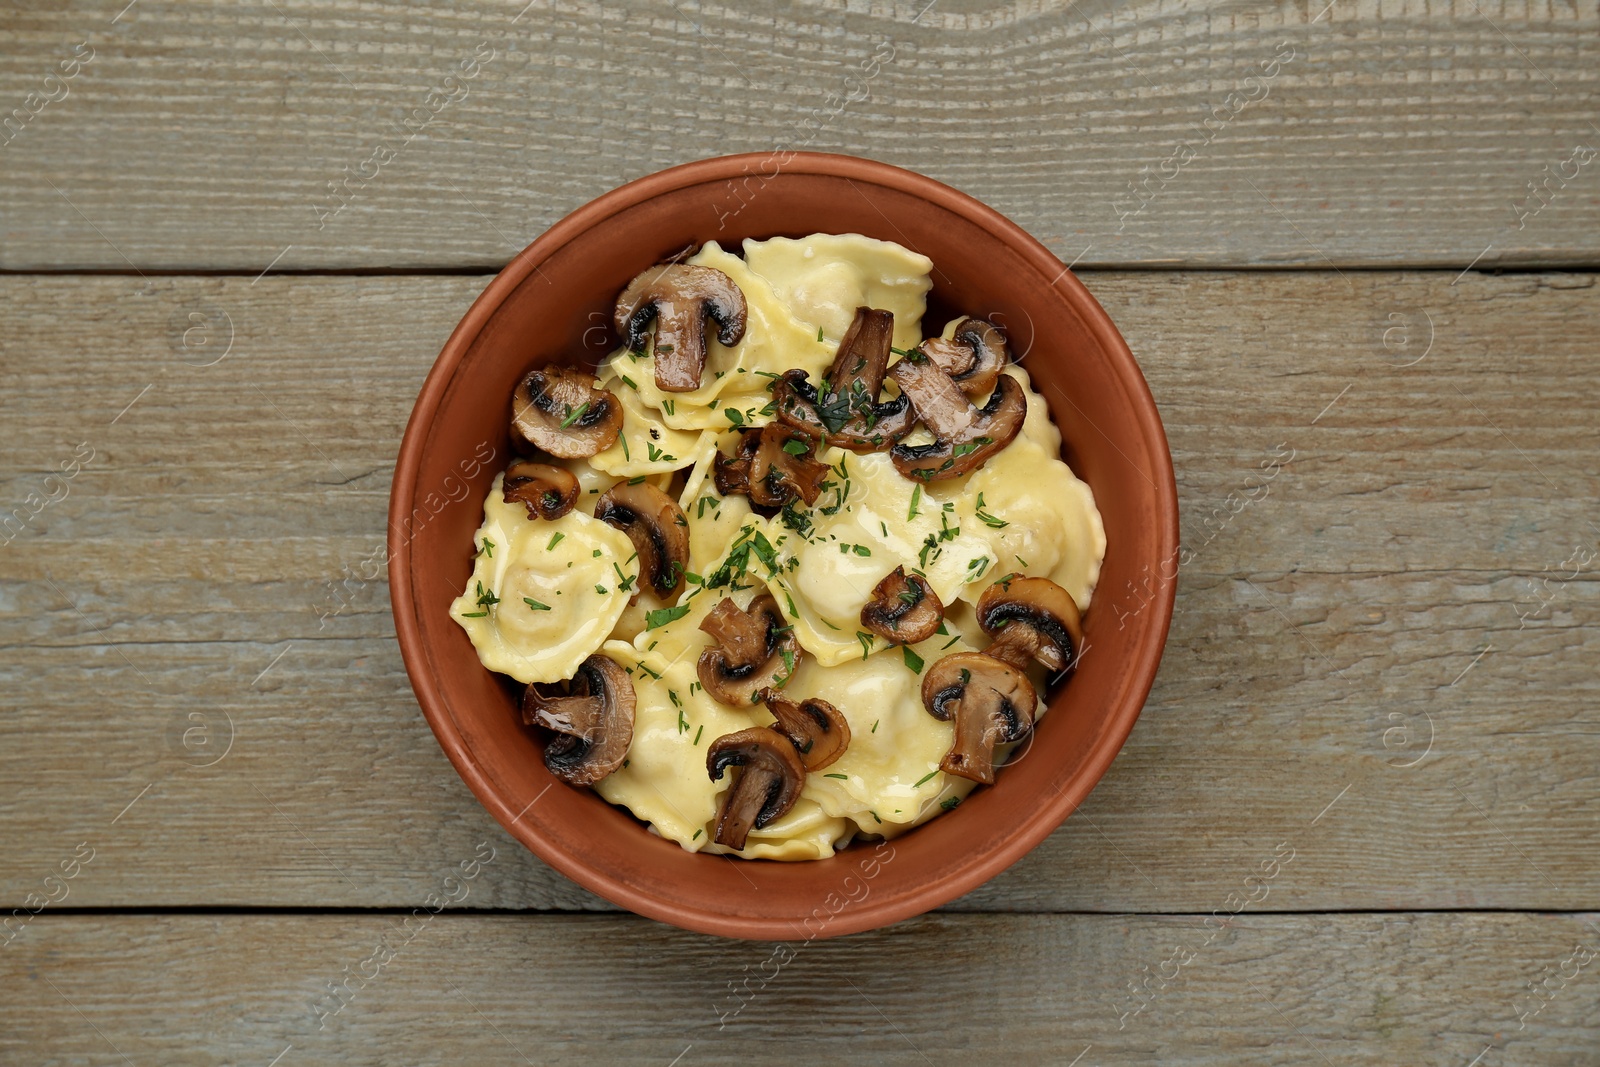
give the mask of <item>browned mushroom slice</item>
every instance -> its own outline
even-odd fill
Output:
[[[977,622],[994,640],[984,653],[1022,669],[1035,659],[1051,671],[1059,671],[1072,664],[1083,641],[1080,613],[1072,596],[1059,585],[1047,579],[1025,577],[999,581],[989,587],[980,597],[976,610]]]
[[[771,594],[763,594],[752,601],[748,609],[741,610],[731,598],[725,598],[701,621],[700,628],[716,641],[702,652],[697,663],[697,674],[705,691],[720,702],[734,707],[746,707],[759,701],[762,689],[781,689],[787,682],[803,653],[790,627],[786,625]]]
[[[994,782],[994,749],[997,744],[1021,740],[1032,727],[1037,700],[1036,690],[1022,669],[981,653],[957,653],[937,661],[925,674],[920,692],[927,711],[943,721],[955,720],[954,745],[940,763],[941,771],[986,784]]]
[[[625,532],[637,551],[641,586],[647,586],[660,597],[668,598],[681,588],[689,556],[689,531],[687,518],[675,500],[654,486],[642,481],[638,484],[620,483],[615,485],[598,499],[594,517]]]
[[[546,744],[543,758],[548,771],[572,785],[592,785],[620,767],[631,745],[636,701],[634,686],[623,668],[610,658],[598,654],[587,657],[571,681],[559,688],[534,682],[525,691],[521,706],[524,722],[554,731],[558,735]]]
[[[593,456],[614,445],[622,426],[623,410],[617,397],[610,391],[601,387],[594,376],[579,370],[552,366],[533,370],[519,384],[513,394],[513,414],[511,426],[514,439],[560,458],[585,458]]]
[[[903,566],[898,566],[875,586],[872,592],[873,598],[864,605],[859,619],[866,629],[894,644],[911,644],[925,640],[934,635],[943,619],[943,605],[927,581],[919,575],[907,575]]]
[[[762,429],[758,447],[752,459],[748,481],[748,494],[754,503],[769,508],[779,508],[798,497],[809,506],[816,502],[830,468],[816,459],[814,453],[814,441],[806,435],[790,427],[774,423]]]
[[[717,339],[727,347],[738,343],[744,335],[747,312],[744,294],[728,275],[713,268],[668,262],[652,266],[635,277],[620,295],[615,310],[615,324],[630,349],[643,350],[647,326],[655,322],[655,381],[660,390],[676,392],[692,391],[700,386],[706,356],[705,319],[709,316],[719,325]]]
[[[750,830],[763,828],[789,811],[799,797],[806,781],[806,769],[792,742],[782,733],[769,727],[753,727],[720,737],[710,744],[707,755],[707,770],[712,781],[719,781],[730,767],[742,767],[737,779],[724,796],[714,835],[716,843],[735,850],[743,850]]]
[[[766,689],[759,696],[777,720],[777,728],[790,739],[801,756],[807,770],[812,772],[824,769],[836,761],[848,747],[851,737],[848,722],[840,711],[829,702],[816,697],[796,702],[783,697],[776,690]]]
[[[576,476],[564,468],[530,461],[517,461],[505,471],[502,494],[506,501],[524,503],[530,519],[554,520],[570,512],[579,496],[580,487]]]
[[[929,359],[913,355],[903,359],[889,372],[935,440],[923,445],[895,444],[890,456],[900,474],[915,481],[927,482],[958,477],[982,466],[993,455],[1011,443],[1021,429],[1027,413],[1025,393],[1016,378],[1003,375],[984,407],[975,407],[946,372]]]
[[[742,431],[734,455],[726,456],[719,452],[714,461],[713,479],[718,493],[724,496],[748,493],[751,467],[763,434],[761,429],[753,428]]]
[[[861,307],[841,341],[821,391],[809,382],[804,371],[791,369],[772,385],[779,420],[825,442],[860,453],[883,450],[911,430],[915,420],[909,404],[903,394],[881,404],[878,400],[891,350],[894,317],[890,312]]]
[[[994,325],[982,319],[967,317],[957,323],[949,338],[931,338],[919,346],[921,352],[948,374],[966,396],[975,399],[987,396],[992,390],[1009,358],[1005,338]]]

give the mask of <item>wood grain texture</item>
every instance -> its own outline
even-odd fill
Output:
[[[1600,257],[1600,162],[1575,162],[1574,151],[1600,145],[1591,99],[1600,80],[1594,4],[1375,0],[1215,6],[1189,0],[1016,0],[713,3],[642,0],[614,3],[499,0],[434,8],[390,0],[229,4],[76,2],[0,9],[0,118],[22,110],[0,134],[0,269],[280,269],[497,266],[576,206],[623,182],[696,157],[788,146],[865,155],[922,171],[987,200],[1071,261],[1087,265],[1593,265]],[[82,42],[94,55],[70,81],[45,82]]]
[[[954,906],[976,910],[1199,911],[1218,907],[1280,841],[1299,852],[1264,908],[1595,908],[1597,772],[1594,512],[1600,371],[1591,356],[1600,298],[1590,276],[1244,272],[1085,275],[1140,357],[1164,414],[1178,467],[1187,565],[1179,573],[1178,611],[1157,687],[1126,748],[1082,811],[1018,866]],[[458,277],[0,278],[9,389],[0,400],[0,521],[85,443],[94,451],[83,470],[0,551],[0,900],[15,908],[84,840],[100,855],[71,886],[70,906],[406,906],[483,840],[502,848],[497,875],[467,906],[558,909],[607,907],[510,843],[438,752],[404,677],[378,566],[391,462],[414,395],[439,346],[484,280]],[[1094,611],[1136,612],[1148,592],[1104,589]],[[1265,460],[1292,455],[1253,501],[1243,502]]]
[[[1600,984],[1584,956],[1598,950],[1594,915],[1431,915],[1241,916],[1225,928],[1207,929],[1194,917],[938,916],[847,939],[788,946],[714,940],[629,917],[472,917],[444,914],[404,929],[396,915],[42,917],[0,957],[8,1007],[0,1054],[13,1062],[198,1064],[409,1063],[642,1063],[646,1064],[961,1063],[1003,1056],[1009,1063],[1221,1065],[1446,1063],[1576,1065],[1590,1063],[1600,1034]],[[1545,998],[1535,999],[1525,984],[1547,981]],[[337,999],[327,987],[350,980]],[[478,884],[501,875],[491,864]]]

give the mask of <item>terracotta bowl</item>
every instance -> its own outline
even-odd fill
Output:
[[[506,829],[554,869],[620,906],[681,927],[731,937],[804,940],[869,930],[922,913],[975,888],[1023,856],[1064,820],[1098,782],[1133,726],[1157,670],[1172,610],[1177,532],[1175,477],[1158,411],[1125,341],[1087,289],[1044,246],[987,206],[934,180],[881,163],[835,155],[781,153],[725,157],[675,167],[611,191],[564,218],[514,259],[478,298],[449,339],[421,390],[399,454],[390,503],[389,569],[399,645],[421,706],[447,756],[482,803]],[[520,723],[514,687],[484,668],[447,607],[471,574],[471,543],[488,485],[510,457],[507,422],[513,384],[530,366],[551,361],[597,360],[618,344],[610,324],[613,299],[636,272],[687,247],[714,239],[735,250],[745,237],[801,236],[814,232],[857,233],[901,243],[932,258],[936,268],[927,322],[936,329],[950,313],[980,314],[1001,325],[1046,398],[1065,440],[1064,458],[1093,489],[1109,542],[1099,586],[1085,620],[1088,651],[1074,677],[1056,693],[1026,755],[956,809],[884,846],[861,842],[824,861],[744,861],[688,853],[591,792],[558,783],[542,765],[540,742]]]

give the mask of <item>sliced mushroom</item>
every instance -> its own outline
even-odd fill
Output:
[[[860,306],[841,342],[820,393],[802,370],[792,369],[772,384],[778,419],[814,437],[858,453],[882,450],[914,428],[914,415],[904,394],[879,404],[879,397],[891,350],[894,316],[889,312]]]
[[[562,687],[533,683],[526,689],[520,706],[524,722],[554,731],[559,735],[547,742],[544,752],[544,764],[553,775],[572,785],[593,785],[620,767],[631,746],[636,698],[632,682],[623,668],[610,658],[597,654],[589,656],[579,667],[573,679]]]
[[[893,644],[911,644],[926,640],[936,632],[943,618],[943,604],[924,577],[917,575],[908,575],[903,566],[898,566],[875,586],[872,592],[873,598],[864,605],[860,614],[860,621],[865,628]]]
[[[648,325],[655,321],[655,381],[660,390],[676,392],[692,391],[700,386],[706,355],[705,320],[709,315],[719,326],[717,338],[725,347],[737,344],[744,335],[747,315],[746,299],[737,284],[725,273],[710,267],[671,263],[653,265],[635,277],[620,295],[615,310],[615,324],[630,349],[642,350]]]
[[[622,427],[623,410],[619,400],[611,391],[600,387],[595,376],[576,369],[551,366],[533,370],[519,384],[513,394],[512,434],[522,443],[561,458],[586,458],[613,446]]]
[[[1059,671],[1072,664],[1083,641],[1081,615],[1071,594],[1054,582],[1043,578],[1024,577],[1002,580],[990,586],[980,597],[976,610],[977,622],[994,640],[984,653],[1022,669],[1036,660],[1051,671]]]
[[[763,828],[790,811],[805,785],[806,769],[793,744],[783,733],[769,727],[753,727],[720,737],[710,744],[707,755],[707,770],[712,781],[719,781],[730,767],[742,767],[738,778],[724,796],[714,835],[716,843],[735,850],[743,850],[750,830]]]
[[[530,519],[555,520],[571,511],[581,490],[575,474],[562,467],[528,461],[516,461],[505,471],[502,494],[506,501],[524,503]]]
[[[799,753],[807,770],[813,772],[823,769],[835,762],[848,747],[851,737],[847,720],[833,704],[819,698],[810,698],[796,702],[783,697],[775,689],[765,689],[758,695],[777,720],[777,729],[787,736]]]
[[[715,458],[713,476],[717,492],[723,496],[738,494],[748,494],[750,470],[761,441],[762,429],[751,428],[741,432],[735,452],[732,456],[726,456],[719,452]]]
[[[687,518],[678,504],[663,491],[646,482],[632,484],[624,482],[616,484],[598,499],[594,514],[596,518],[623,531],[632,542],[638,555],[640,582],[665,600],[681,589],[689,557],[689,531]]]
[[[931,715],[944,721],[955,720],[954,744],[940,763],[941,771],[986,784],[994,783],[994,749],[997,744],[1021,740],[1032,727],[1037,700],[1036,690],[1023,669],[981,653],[956,653],[937,661],[924,676],[921,692],[924,705]]]
[[[919,346],[921,352],[948,374],[966,396],[975,399],[988,396],[1010,357],[1004,337],[994,325],[983,319],[967,317],[957,322],[949,338],[931,338]]]
[[[1003,375],[983,408],[975,407],[945,371],[928,358],[908,355],[889,372],[935,440],[924,445],[895,444],[890,456],[899,473],[908,478],[924,482],[958,477],[982,466],[988,458],[1008,446],[1021,429],[1027,412],[1025,393],[1016,378]]]
[[[697,675],[706,692],[724,704],[743,708],[760,701],[762,689],[780,689],[786,684],[803,653],[790,627],[786,625],[771,594],[763,594],[752,601],[748,609],[741,610],[731,598],[724,598],[701,622],[700,629],[710,635],[716,643],[706,648],[697,661]]]

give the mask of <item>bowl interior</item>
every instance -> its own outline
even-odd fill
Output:
[[[1170,617],[1173,583],[1158,578],[1176,552],[1176,502],[1169,454],[1149,392],[1120,336],[1081,284],[1048,251],[989,209],[936,182],[883,165],[842,157],[798,155],[777,169],[766,156],[733,157],[675,168],[610,193],[564,220],[516,259],[475,305],[440,357],[406,432],[391,509],[391,573],[401,643],[419,698],[448,755],[489,810],[538,855],[574,880],[632,910],[689,928],[735,936],[802,939],[870,929],[935,907],[993,876],[1048,834],[1092,788],[1125,738],[1151,685]],[[1059,688],[1025,755],[953,811],[883,847],[857,845],[828,860],[799,863],[737,861],[687,853],[588,791],[563,786],[544,770],[538,742],[520,722],[513,689],[481,666],[464,632],[448,617],[448,605],[470,576],[472,539],[489,483],[511,456],[506,427],[512,386],[530,366],[549,361],[597,360],[616,345],[610,310],[617,291],[638,271],[686,247],[715,239],[734,251],[745,237],[800,236],[816,232],[859,233],[904,244],[935,262],[928,331],[961,312],[999,323],[1045,397],[1065,440],[1064,458],[1093,489],[1109,541],[1101,579],[1084,627],[1089,648],[1071,682]]]

